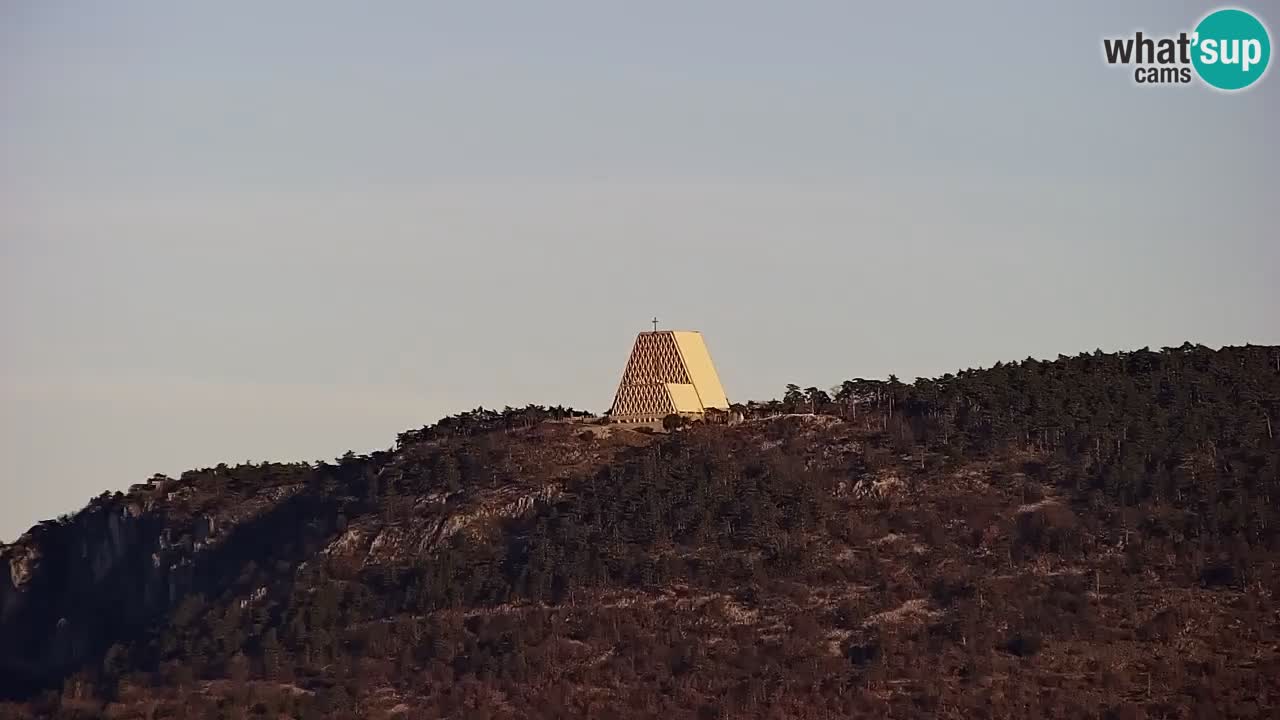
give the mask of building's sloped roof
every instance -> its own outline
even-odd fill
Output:
[[[702,408],[713,408],[728,409],[729,403],[701,333],[696,331],[672,331],[689,376],[697,392]]]

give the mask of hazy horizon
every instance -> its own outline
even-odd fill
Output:
[[[1104,35],[1182,31],[1217,3],[853,7],[840,3],[608,4],[560,1],[543,5],[390,3],[376,10],[330,2],[179,7],[156,2],[53,2],[0,8],[0,489],[0,540],[154,474],[249,460],[315,460],[391,446],[396,433],[480,405],[566,404],[599,412],[608,407],[633,337],[655,314],[663,327],[702,330],[731,401],[777,397],[786,383],[828,387],[850,377],[933,376],[1002,361],[1196,343],[1214,346],[1280,343],[1276,117],[1280,86],[1274,71],[1248,92],[1227,95],[1199,87],[1142,87],[1100,57]],[[1275,28],[1280,13],[1260,3],[1250,8]]]

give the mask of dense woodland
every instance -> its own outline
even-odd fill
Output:
[[[478,410],[403,434],[388,451],[316,463],[221,466],[154,480],[128,494],[104,495],[77,516],[45,524],[4,552],[12,564],[40,549],[26,585],[0,598],[1,717],[561,717],[832,718],[859,714],[892,717],[1276,717],[1280,703],[1280,348],[1251,346],[1218,350],[1188,346],[1018,362],[908,383],[854,378],[828,391],[791,385],[780,400],[736,406],[741,422],[668,422],[668,431],[623,429],[564,407]],[[117,516],[113,560],[78,570]]]

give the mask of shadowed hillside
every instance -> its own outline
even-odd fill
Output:
[[[521,717],[828,718],[860,713],[875,717],[1270,717],[1280,711],[1280,427],[1280,347],[1178,348],[1019,362],[917,382],[850,380],[829,391],[790,385],[781,400],[738,406],[745,422],[668,423],[669,433],[609,425],[559,407],[468,413],[401,435],[392,449],[324,464],[218,466],[101,497],[70,518],[45,522],[0,553],[0,687],[9,700],[0,717]]]

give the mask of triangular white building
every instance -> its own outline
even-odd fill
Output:
[[[617,392],[610,414],[614,421],[626,423],[658,422],[670,414],[701,418],[707,408],[728,409],[729,403],[701,334],[695,331],[665,331],[641,332],[637,337]]]

